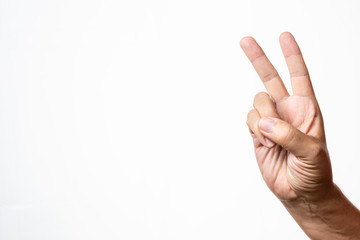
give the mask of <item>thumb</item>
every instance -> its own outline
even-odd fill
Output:
[[[311,155],[312,147],[314,144],[314,140],[312,137],[305,134],[290,124],[280,119],[276,118],[264,117],[259,120],[259,128],[262,134],[277,144],[288,150],[289,152],[293,153],[296,157],[303,158],[309,157]]]

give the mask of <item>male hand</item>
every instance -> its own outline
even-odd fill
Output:
[[[293,94],[290,96],[277,72],[260,47],[252,37],[246,37],[241,40],[241,46],[263,82],[268,92],[262,92],[256,95],[253,104],[254,108],[249,112],[247,122],[253,139],[257,161],[264,179],[271,190],[282,202],[285,207],[308,236],[312,239],[360,239],[360,212],[349,200],[333,182],[331,166],[326,144],[323,122],[320,110],[314,94],[308,71],[300,50],[293,36],[287,32],[283,32],[280,37],[280,44],[289,70]]]
[[[328,192],[334,188],[330,161],[327,149],[322,116],[311,83],[309,74],[300,50],[293,36],[287,32],[280,34],[280,44],[289,70],[293,94],[289,94],[276,70],[265,55],[262,49],[252,37],[244,37],[239,43],[264,84],[267,91],[258,93],[255,97],[252,110],[248,113],[247,123],[253,139],[257,161],[264,180],[273,193],[281,200],[288,201],[303,198],[308,201],[317,201],[325,197]]]

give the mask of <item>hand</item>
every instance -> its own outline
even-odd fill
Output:
[[[300,50],[293,36],[287,32],[280,34],[280,44],[289,70],[293,94],[289,94],[276,70],[265,55],[262,49],[252,37],[245,37],[241,40],[240,44],[245,53],[263,82],[268,93],[260,92],[255,97],[252,110],[248,114],[247,123],[253,139],[257,161],[264,180],[272,192],[281,200],[288,201],[304,198],[308,201],[316,201],[325,197],[328,192],[334,188],[330,161],[327,149],[322,116],[312,86],[309,74]]]
[[[264,179],[271,190],[282,202],[285,207],[308,236],[312,239],[360,239],[360,212],[349,200],[333,182],[329,155],[327,150],[323,123],[321,112],[315,97],[309,75],[300,50],[293,36],[286,32],[280,35],[280,44],[289,69],[293,94],[290,96],[277,72],[265,55],[263,51],[253,38],[247,36],[241,40],[241,46],[265,85],[268,93],[263,92],[256,95],[253,104],[254,108],[249,112],[247,122],[253,139],[257,161]]]

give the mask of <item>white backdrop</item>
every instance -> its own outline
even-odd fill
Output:
[[[243,36],[250,35],[256,38],[289,86],[288,74],[278,41],[281,31],[291,31],[300,45],[309,69],[324,118],[335,181],[356,205],[360,206],[359,173],[360,96],[359,91],[360,46],[360,18],[358,1],[308,1],[226,0],[222,1],[188,0],[181,1],[163,0],[146,1],[84,0],[0,0],[0,240],[93,239],[159,240],[208,239],[306,239],[305,235],[263,182],[254,157],[252,143],[245,121],[248,110],[252,107],[253,96],[265,88],[238,45]]]

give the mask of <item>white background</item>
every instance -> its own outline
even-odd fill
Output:
[[[179,1],[165,0],[146,1],[84,0],[0,0],[0,240],[93,239],[154,239],[159,240],[208,239],[306,239],[305,235],[263,182],[254,157],[252,142],[245,123],[248,110],[252,107],[253,95],[265,89],[239,46],[240,39],[247,35],[255,36],[289,87],[288,74],[278,41],[281,32],[289,31],[294,34],[304,54],[324,116],[335,181],[356,205],[360,206],[360,159],[359,155],[360,111],[359,77],[360,61],[360,18],[358,1],[306,1],[226,0],[222,1],[188,0]]]

